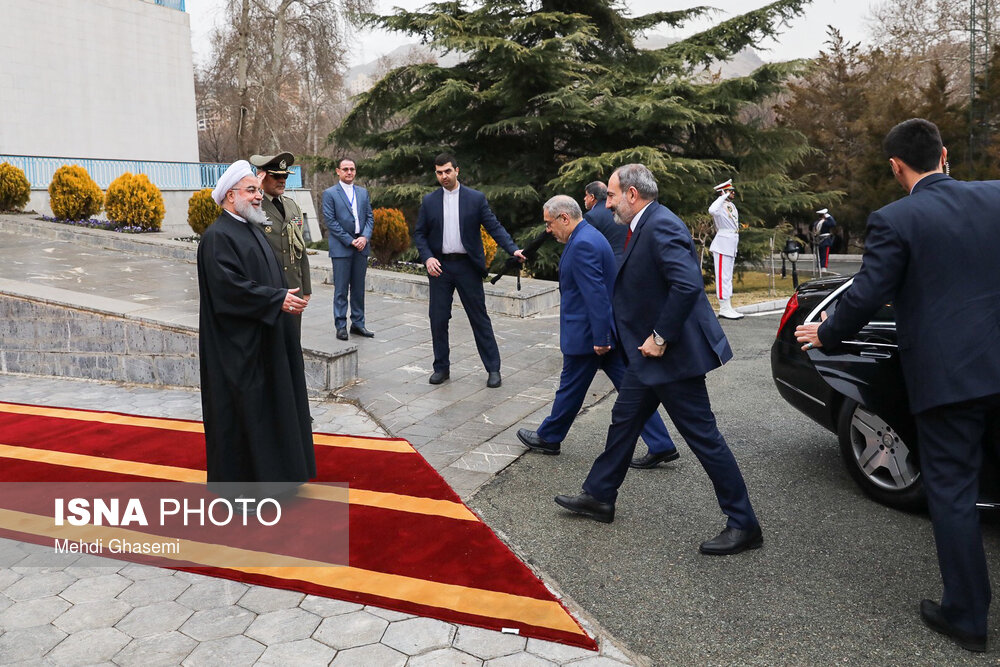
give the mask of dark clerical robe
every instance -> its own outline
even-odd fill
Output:
[[[262,231],[224,212],[205,232],[197,252],[200,304],[199,342],[202,404],[206,445],[208,482],[265,482],[289,489],[314,477],[316,472],[302,353],[292,315],[281,310],[287,289],[283,274]]]

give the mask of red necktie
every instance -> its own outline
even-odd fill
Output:
[[[630,226],[627,232],[625,244],[625,248],[627,248],[629,242],[632,236],[633,232],[633,231]]]

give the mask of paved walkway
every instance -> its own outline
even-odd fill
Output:
[[[70,567],[46,568],[32,564],[38,547],[0,540],[0,663],[190,665],[234,664],[433,665],[636,665],[581,612],[578,616],[602,644],[602,654],[328,599],[84,556]],[[361,380],[336,396],[311,402],[317,431],[406,437],[465,499],[524,451],[514,435],[520,425],[536,426],[548,411],[560,368],[557,311],[526,319],[493,316],[503,362],[504,385],[488,390],[468,323],[459,305],[452,321],[452,380],[437,387],[427,384],[432,359],[425,303],[368,293],[368,325],[377,338],[338,342],[333,335],[331,286],[317,285],[303,321],[303,345],[323,349],[357,345]],[[0,233],[0,278],[33,282],[130,301],[159,301],[188,317],[197,313],[197,285],[193,264],[75,246],[71,241],[43,241],[17,234]],[[0,374],[0,400],[116,411],[181,418],[200,419],[200,396],[194,391]],[[611,386],[605,380],[592,386],[591,402],[607,394]],[[324,255],[312,257],[319,267],[329,261]]]

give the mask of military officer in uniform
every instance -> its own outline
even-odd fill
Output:
[[[293,199],[284,195],[287,177],[291,173],[288,168],[294,163],[294,156],[288,152],[282,152],[275,155],[253,155],[249,162],[264,174],[260,184],[264,194],[262,208],[268,219],[261,227],[283,270],[289,289],[301,288],[297,295],[308,302],[311,295],[311,284],[308,258],[302,230],[303,218],[300,208]],[[294,316],[296,327],[301,328],[301,311]]]
[[[735,195],[732,178],[714,187],[718,196],[709,208],[709,212],[717,229],[717,233],[709,247],[712,254],[716,280],[716,295],[719,302],[718,316],[727,319],[740,319],[745,316],[733,309],[731,303],[733,270],[739,238],[739,229],[738,212],[732,201]]]
[[[824,269],[828,267],[829,256],[831,248],[834,244],[833,229],[836,225],[836,221],[826,208],[816,211],[820,216],[819,220],[814,224],[814,232],[819,262],[819,266]]]

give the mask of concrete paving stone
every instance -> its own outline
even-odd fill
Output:
[[[133,640],[117,654],[113,658],[114,663],[123,667],[170,667],[181,664],[184,659],[197,647],[197,641],[179,632],[174,631]]]
[[[86,602],[73,605],[53,621],[53,625],[68,633],[74,633],[86,630],[113,626],[132,610],[132,606],[120,600],[101,600],[90,602]]]
[[[302,640],[279,643],[269,645],[255,665],[273,665],[277,667],[286,667],[290,665],[297,667],[324,667],[329,664],[336,654],[335,650],[321,643],[311,639],[302,639]]]
[[[0,631],[22,628],[35,627],[41,625],[47,625],[69,608],[70,604],[61,598],[54,596],[15,603],[0,612]]]
[[[14,583],[22,577],[22,575],[6,568],[0,568],[0,591],[2,591]]]
[[[468,470],[449,466],[444,469],[439,471],[444,479],[461,498],[466,499],[477,489],[483,484],[490,479],[491,475],[487,473]]]
[[[187,579],[191,586],[176,598],[177,602],[197,611],[233,605],[246,594],[250,587],[244,583],[223,579],[202,577],[196,580]],[[175,575],[176,579],[186,580]]]
[[[572,662],[573,667],[628,667],[628,663],[624,663],[605,656],[596,656],[589,658]]]
[[[324,618],[348,613],[365,609],[364,605],[313,595],[306,595],[299,605],[299,608]]]
[[[119,573],[126,565],[125,561],[88,554],[81,554],[73,564],[65,569],[67,573],[81,579],[88,577]]]
[[[543,658],[560,664],[576,660],[583,659],[595,656],[595,652],[582,648],[570,646],[563,644],[530,638],[527,642],[526,651]]]
[[[134,638],[140,638],[176,630],[194,613],[191,609],[172,601],[168,601],[135,608],[114,626]]]
[[[260,586],[250,588],[240,599],[238,605],[257,613],[263,613],[297,607],[304,597],[303,593]]]
[[[161,576],[132,583],[118,595],[118,599],[123,600],[135,607],[143,606],[155,603],[175,600],[192,584],[172,576],[168,572],[161,570]]]
[[[445,648],[436,650],[417,656],[411,657],[407,663],[407,667],[481,667],[483,664],[483,660],[453,648]]]
[[[80,559],[81,554],[57,553],[50,549],[46,551],[28,554],[10,569],[16,572],[23,574],[50,572],[66,570],[69,575],[79,578],[77,574],[68,571],[68,568]]]
[[[211,609],[195,612],[178,630],[198,641],[207,641],[241,634],[255,618],[255,614],[241,607],[232,605],[230,606]]]
[[[46,659],[58,665],[91,665],[108,661],[131,641],[131,638],[114,628],[101,628],[92,630],[85,630],[68,636],[47,654]]]
[[[559,663],[549,661],[531,653],[519,652],[519,653],[488,660],[484,663],[484,667],[556,667]]]
[[[309,638],[322,620],[319,616],[306,611],[300,608],[291,608],[259,615],[246,630],[244,634],[249,637],[267,645],[284,641],[292,641]]]
[[[264,646],[253,640],[243,636],[235,636],[203,642],[198,645],[181,664],[185,667],[217,667],[221,665],[251,665],[258,659],[265,650]]]
[[[390,622],[364,611],[360,611],[324,619],[313,634],[313,638],[336,649],[340,650],[379,642]]]
[[[365,609],[366,611],[390,622],[392,622],[415,618],[415,615],[368,605]]]
[[[458,649],[473,655],[484,660],[500,657],[523,651],[526,645],[526,638],[518,635],[504,633],[471,626],[459,626],[453,646]]]
[[[330,667],[403,667],[407,661],[407,656],[384,645],[377,643],[339,651],[334,659],[330,664]]]
[[[633,662],[621,649],[606,638],[600,641],[601,655],[605,656],[623,663],[630,664]]]
[[[4,595],[0,593],[0,612],[6,609],[14,604],[14,602]],[[0,633],[2,633],[2,628],[0,628]]]
[[[436,649],[445,648],[450,646],[455,635],[456,626],[439,620],[421,617],[418,617],[391,623],[382,638],[381,642],[410,656],[420,655]]]
[[[47,597],[61,593],[78,580],[62,571],[24,575],[17,581],[6,588],[3,592],[7,597],[16,602]]]
[[[23,550],[18,542],[7,539],[0,539],[0,567],[8,568],[13,566],[19,561],[25,558],[28,554]]]
[[[45,654],[65,638],[67,634],[51,625],[44,625],[39,627],[14,629],[6,632],[0,636],[0,659],[5,664],[10,664],[22,661],[40,661]]]
[[[78,603],[99,600],[109,600],[114,598],[133,582],[116,573],[104,575],[91,577],[78,580],[65,589],[60,596],[72,603]]]
[[[467,470],[487,473],[492,476],[502,470],[515,461],[520,454],[516,455],[512,454],[496,454],[474,451],[465,454],[450,465],[452,467]]]

